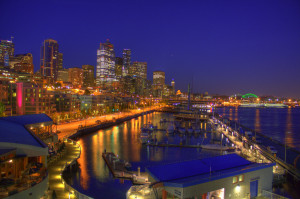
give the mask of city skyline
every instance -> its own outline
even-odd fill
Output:
[[[57,41],[59,45],[59,51],[64,54],[64,67],[79,67],[83,65],[92,65],[96,67],[97,51],[99,44],[109,39],[114,46],[117,57],[122,57],[122,49],[132,49],[131,61],[140,61],[148,63],[148,80],[152,75],[152,71],[163,70],[167,75],[166,83],[169,84],[174,77],[176,81],[176,89],[187,91],[187,83],[192,83],[194,92],[204,92],[230,95],[236,93],[254,93],[258,95],[269,95],[293,97],[300,97],[299,80],[298,76],[300,59],[298,55],[300,51],[300,26],[300,6],[299,2],[247,1],[242,2],[238,1],[218,2],[213,3],[205,2],[190,2],[183,4],[176,2],[169,4],[165,2],[159,4],[155,2],[149,3],[116,2],[116,4],[105,2],[102,3],[113,11],[113,18],[106,17],[106,22],[97,22],[97,10],[100,4],[93,2],[78,2],[71,5],[65,1],[51,3],[53,4],[10,1],[11,2],[1,2],[1,6],[6,8],[0,15],[0,23],[3,28],[0,32],[1,40],[9,39],[14,35],[15,54],[32,53],[36,72],[39,67],[40,49],[44,40],[51,38]],[[42,5],[53,10],[58,14],[50,19],[38,10]],[[108,11],[103,10],[98,18],[105,17]],[[128,8],[128,16],[123,12],[122,7]],[[24,21],[18,21],[18,19],[25,16],[29,18]],[[38,25],[42,27],[38,30],[33,28]],[[20,31],[20,27],[26,27],[25,31]],[[78,13],[82,7],[82,14]],[[43,17],[45,24],[41,23]]]

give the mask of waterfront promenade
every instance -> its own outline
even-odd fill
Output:
[[[49,173],[49,185],[48,198],[55,198],[54,195],[55,195],[57,199],[76,198],[75,195],[66,190],[65,187],[66,186],[63,182],[62,175],[61,176],[64,167],[68,164],[69,164],[78,158],[80,154],[80,146],[67,141],[64,141],[65,145],[65,151],[63,155],[50,165],[49,165],[48,169]]]
[[[138,109],[132,110],[128,112],[120,112],[101,116],[91,117],[88,118],[83,120],[70,122],[71,123],[66,123],[57,125],[58,137],[60,139],[66,138],[69,137],[78,131],[80,126],[85,127],[96,125],[96,122],[99,121],[100,123],[105,122],[113,121],[115,119],[119,119],[128,117],[143,113],[144,112],[150,111],[158,108],[160,107],[154,106],[156,107],[151,107],[142,109]]]

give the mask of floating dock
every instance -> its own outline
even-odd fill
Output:
[[[114,153],[108,152],[106,152],[101,154],[106,163],[110,171],[116,179],[117,178],[131,180],[133,184],[137,184],[141,185],[149,183],[148,182],[148,177],[145,173],[141,173],[139,169],[137,172],[133,171],[128,171],[126,167],[126,162],[122,160],[120,160]]]

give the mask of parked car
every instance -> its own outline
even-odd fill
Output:
[[[274,154],[278,153],[277,152],[276,148],[273,146],[269,146],[267,147],[268,151],[269,151]]]

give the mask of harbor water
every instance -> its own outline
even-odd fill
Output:
[[[81,137],[78,141],[82,148],[80,159],[78,161],[80,165],[80,169],[71,175],[68,180],[71,185],[80,192],[94,198],[126,198],[126,192],[132,185],[131,181],[126,180],[114,179],[102,157],[104,150],[115,153],[120,158],[130,162],[132,165],[132,170],[136,170],[139,166],[143,172],[146,166],[150,166],[169,163],[221,155],[219,151],[203,150],[199,148],[164,147],[157,147],[142,145],[139,139],[140,131],[143,124],[151,123],[159,129],[167,129],[174,119],[172,114],[162,113],[155,112],[133,119],[122,124]],[[181,143],[186,144],[208,143],[211,138],[211,133],[205,133],[205,131],[197,135],[184,135],[172,134],[168,135],[163,131],[158,131],[155,136],[158,142],[165,142],[177,144]],[[204,123],[202,128],[208,128]],[[162,120],[167,122],[161,122]]]
[[[231,107],[225,107],[223,108],[218,108],[214,111],[225,117],[235,121],[245,126],[272,138],[279,141],[284,144],[286,143],[289,147],[295,148],[296,150],[300,151],[300,108],[253,108]]]

